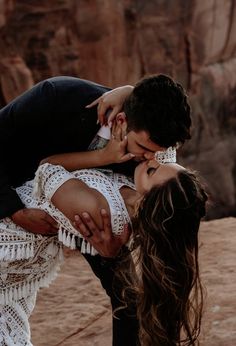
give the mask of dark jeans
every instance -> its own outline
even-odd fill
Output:
[[[82,254],[90,265],[94,273],[100,280],[103,287],[110,298],[112,307],[112,313],[117,308],[123,305],[119,298],[122,290],[122,285],[120,281],[116,278],[114,274],[118,259],[110,261],[103,258],[100,255],[92,256],[88,254]],[[113,315],[113,341],[112,346],[135,346],[139,345],[138,338],[138,322],[136,318],[136,308],[135,304],[130,304],[129,308],[122,309],[116,312],[114,317]]]

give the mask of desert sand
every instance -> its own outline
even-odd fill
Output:
[[[36,308],[31,318],[32,334],[32,343],[36,346],[111,346],[111,314],[109,301],[98,281],[81,255],[74,251],[65,251],[65,262],[56,280],[47,288],[41,289],[38,295]],[[200,259],[202,279],[207,292],[201,337],[201,346],[236,346],[236,277],[235,273],[236,253],[236,218],[226,218],[202,223],[200,233]]]

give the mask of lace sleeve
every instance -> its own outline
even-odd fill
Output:
[[[58,165],[53,165],[48,163],[44,163],[46,164],[41,165],[36,172],[34,180],[34,184],[33,195],[38,198],[44,197],[50,201],[53,195],[60,186],[65,182],[75,177],[74,176],[74,175],[63,168],[62,166]]]

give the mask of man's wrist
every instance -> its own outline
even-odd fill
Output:
[[[102,261],[102,265],[107,266],[111,266],[117,262],[118,261],[122,259],[127,255],[131,252],[130,251],[129,248],[125,245],[123,245],[120,249],[118,253],[114,256],[112,257],[101,256]]]

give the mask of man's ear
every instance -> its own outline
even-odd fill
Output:
[[[117,114],[116,119],[116,123],[120,125],[121,125],[122,129],[122,132],[123,130],[126,135],[127,133],[127,121],[126,114],[123,112],[121,112]]]
[[[123,112],[121,112],[117,114],[116,117],[116,121],[121,123],[122,125],[124,122],[127,123],[126,114]]]

